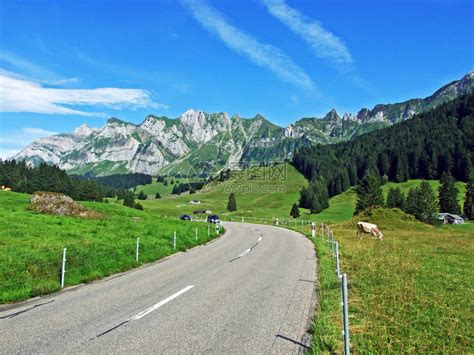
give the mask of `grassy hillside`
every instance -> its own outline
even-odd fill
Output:
[[[199,179],[195,178],[180,178],[182,179],[170,177],[166,178],[169,184],[165,186],[162,182],[157,182],[155,178],[151,184],[144,185],[140,185],[136,186],[136,191],[138,194],[141,190],[153,200],[157,192],[159,192],[162,198],[163,197],[170,195],[172,191],[175,184],[183,183],[187,183],[199,181]],[[173,180],[174,184],[169,183]],[[130,189],[133,190],[135,189]]]
[[[148,210],[167,216],[177,216],[184,213],[191,215],[195,209],[208,209],[225,219],[240,219],[244,217],[275,218],[284,219],[290,218],[289,212],[293,203],[298,201],[300,188],[307,185],[306,179],[291,165],[286,165],[286,179],[273,181],[268,179],[250,178],[253,173],[246,171],[243,181],[233,179],[207,187],[205,191],[191,195],[185,194],[178,196],[162,195],[166,197],[156,201],[144,201],[143,205]],[[298,220],[302,219],[333,223],[343,222],[352,218],[355,209],[356,195],[354,187],[341,194],[333,197],[329,201],[330,207],[318,214],[312,215],[305,209],[300,209],[301,216]],[[409,180],[402,183],[387,182],[383,187],[385,199],[391,187],[399,187],[406,196],[409,189],[420,185],[423,180]],[[229,192],[235,192],[238,210],[229,214],[226,208]],[[465,193],[465,184],[457,181],[456,185],[459,191],[458,200],[462,206]],[[144,192],[148,194],[151,189],[163,184],[154,183],[143,187]],[[430,184],[437,194],[439,184],[439,180],[429,180]],[[202,205],[189,205],[191,199],[201,200]],[[263,173],[263,168],[259,168],[256,175]],[[141,191],[142,187],[137,187],[137,191]],[[172,185],[165,188],[172,189]],[[148,186],[150,190],[145,190]]]
[[[252,172],[246,171],[241,179],[231,179],[227,181],[218,183],[214,186],[208,186],[205,191],[194,194],[184,194],[178,197],[170,196],[159,200],[143,201],[143,205],[146,210],[169,216],[177,216],[184,213],[190,214],[197,209],[208,209],[226,219],[232,218],[237,219],[243,216],[262,217],[273,217],[288,218],[291,205],[298,201],[300,188],[308,183],[305,178],[290,165],[286,165],[286,177],[279,179],[272,179],[268,176],[269,168],[260,168]],[[238,210],[229,214],[226,210],[229,192],[235,192]],[[202,201],[201,205],[190,205],[189,201],[193,199]],[[264,178],[260,178],[262,174],[266,174]]]
[[[136,191],[138,194],[141,190],[142,191],[151,198],[154,198],[157,192],[159,192],[162,198],[163,197],[170,195],[173,189],[174,185],[169,184],[165,186],[164,184],[160,182],[156,182],[156,180],[155,180],[150,184],[144,185],[140,185],[136,186]],[[130,189],[133,190],[135,189]]]
[[[101,219],[95,220],[73,217],[64,217],[40,214],[28,210],[29,195],[10,192],[0,192],[0,218],[2,225],[0,232],[0,303],[22,300],[34,296],[48,293],[59,289],[59,281],[62,249],[67,248],[67,260],[66,285],[71,285],[95,279],[131,268],[163,257],[173,253],[173,232],[177,231],[177,250],[185,250],[209,239],[206,224],[188,222],[177,220],[163,220],[151,212],[144,212],[113,204],[97,203],[82,203],[87,207],[102,214]],[[136,238],[140,237],[140,254],[138,264],[135,260]],[[195,241],[195,228],[198,228],[199,241]]]
[[[376,210],[372,215],[358,216],[346,222],[333,226],[334,236],[340,243],[341,269],[348,274],[351,341],[352,350],[356,352],[374,353],[384,351],[398,353],[470,353],[474,352],[472,328],[474,317],[470,311],[474,306],[473,282],[474,224],[468,223],[462,226],[452,226],[434,227],[422,224],[398,210]],[[335,275],[333,262],[325,249],[324,243],[317,241],[317,250],[320,261],[320,303],[315,327],[314,350],[341,351],[340,333],[341,315],[339,303],[340,293],[339,284]],[[366,235],[362,240],[355,236],[356,222],[362,218],[378,224],[385,233],[384,242],[374,240]]]
[[[329,208],[316,215],[314,219],[317,221],[322,221],[336,223],[346,221],[352,218],[357,198],[354,187],[341,194],[333,197],[329,200]],[[423,180],[408,180],[408,181],[400,183],[389,182],[384,185],[382,189],[386,200],[389,189],[399,187],[404,194],[407,195],[410,188],[419,186]],[[457,182],[456,185],[459,191],[458,197],[458,201],[461,206],[464,202],[465,190],[465,183]],[[439,180],[427,180],[436,193],[437,194],[439,186]]]

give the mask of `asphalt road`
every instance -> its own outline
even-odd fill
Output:
[[[0,311],[0,353],[240,353],[295,353],[307,350],[311,342],[306,333],[314,313],[315,295],[315,254],[311,242],[298,233],[276,227],[226,222],[227,233],[213,243],[193,249],[160,262],[107,279],[41,298],[11,309]]]

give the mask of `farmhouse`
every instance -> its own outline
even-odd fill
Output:
[[[439,213],[437,218],[443,222],[443,224],[462,224],[464,223],[464,219],[461,217],[457,215],[448,213]]]

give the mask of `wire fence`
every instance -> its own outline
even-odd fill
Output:
[[[0,249],[0,303],[17,301],[57,291],[64,287],[90,281],[116,273],[125,271],[146,263],[152,262],[179,251],[183,251],[211,240],[220,234],[224,227],[220,224],[206,227],[196,224],[196,228],[188,228],[186,232],[178,230],[167,236],[143,236],[122,240],[115,246],[104,244],[89,244],[73,243],[63,248],[47,248],[34,250],[30,254],[4,248]]]
[[[154,261],[178,251],[184,250],[210,240],[214,236],[218,236],[223,230],[222,223],[212,225],[208,224],[207,233],[199,233],[197,226],[191,236],[184,237],[176,232],[168,238],[159,239],[138,237],[126,246],[122,245],[118,248],[111,250],[99,252],[75,245],[69,248],[57,249],[44,249],[42,254],[32,256],[25,253],[5,253],[0,259],[0,265],[8,265],[8,268],[0,268],[0,303],[8,302],[53,292],[67,286],[89,281],[127,270],[142,264]],[[340,270],[339,244],[329,226],[309,220],[256,217],[239,217],[227,218],[223,217],[228,221],[253,223],[280,226],[299,231],[305,234],[310,234],[313,240],[320,238],[324,245],[331,254],[335,264],[335,272],[341,287],[342,334],[344,347],[344,354],[349,354],[350,349],[349,336],[349,317],[347,275]]]
[[[340,301],[342,317],[342,336],[343,350],[344,354],[350,354],[350,340],[349,317],[349,311],[348,278],[346,273],[342,273],[340,266],[339,242],[334,237],[333,231],[327,225],[309,220],[299,219],[283,219],[274,217],[270,218],[266,217],[235,217],[227,219],[230,221],[272,225],[277,226],[285,227],[311,236],[312,240],[316,243],[316,239],[319,238],[322,244],[331,255],[331,257],[334,261],[334,271],[340,285]]]

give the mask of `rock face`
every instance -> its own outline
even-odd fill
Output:
[[[285,128],[273,124],[260,115],[246,119],[236,115],[230,118],[226,113],[206,113],[202,111],[188,110],[175,119],[150,115],[140,124],[134,124],[122,121],[116,118],[110,118],[104,127],[94,129],[82,124],[71,134],[59,134],[37,140],[27,146],[11,159],[27,161],[30,165],[37,165],[42,162],[55,164],[73,174],[107,175],[120,173],[137,172],[152,174],[167,174],[171,173],[198,174],[205,168],[211,173],[236,164],[270,161],[280,161],[291,157],[293,151],[299,147],[318,143],[327,144],[347,140],[370,131],[382,128],[410,118],[417,114],[433,108],[458,96],[474,92],[474,71],[462,78],[439,89],[433,95],[423,99],[413,99],[401,103],[376,105],[372,110],[363,107],[356,115],[346,113],[341,117],[337,111],[333,109],[322,118],[312,117],[303,118]]]
[[[94,211],[92,211],[73,201],[73,199],[63,194],[50,192],[36,192],[31,196],[30,201],[29,209],[42,213],[64,216],[74,216],[86,218],[100,218],[100,214]]]

